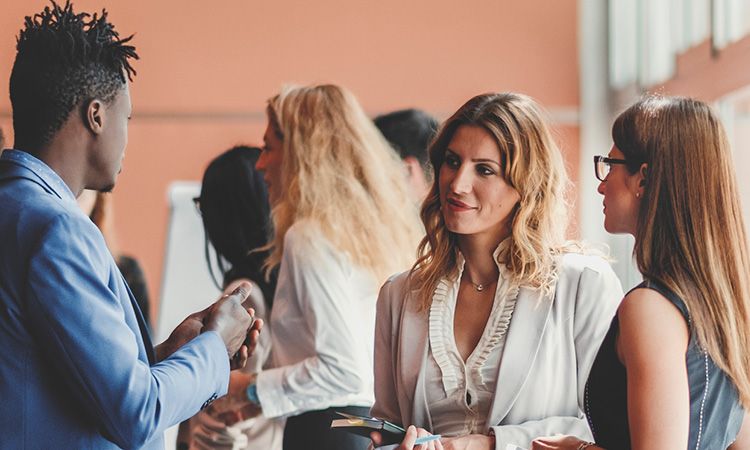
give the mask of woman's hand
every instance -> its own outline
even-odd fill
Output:
[[[237,448],[244,448],[247,444],[247,436],[237,430],[227,428],[225,421],[222,419],[213,418],[207,411],[202,411],[194,417],[194,426],[192,432],[192,448],[203,450],[203,449],[210,450],[222,449],[231,450]]]
[[[479,434],[472,434],[453,438],[445,438],[441,439],[444,450],[495,450],[495,440],[494,436],[490,436]]]
[[[549,436],[547,437],[537,438],[532,443],[530,450],[578,450],[582,444],[588,444],[588,442],[573,436]],[[585,448],[588,450],[604,450],[599,447],[591,444]]]
[[[258,374],[248,374],[237,371],[230,372],[230,380],[228,394],[214,401],[209,407],[212,416],[224,420],[226,424],[231,424],[237,421],[257,416],[261,414],[261,409],[247,398],[246,391],[248,385],[254,383]],[[228,413],[238,413],[241,415],[236,417]]]
[[[401,444],[397,448],[396,450],[445,450],[440,440],[431,441],[425,444],[415,446],[414,443],[418,437],[430,436],[432,434],[422,428],[418,428],[412,425],[407,428],[405,437]],[[370,437],[375,447],[379,446],[382,442],[382,438],[380,432],[371,432]]]

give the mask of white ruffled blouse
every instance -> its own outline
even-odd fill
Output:
[[[498,371],[504,348],[506,335],[512,317],[520,287],[512,281],[504,264],[498,264],[499,276],[491,312],[481,339],[465,363],[456,346],[453,330],[456,301],[465,262],[460,254],[458,261],[458,273],[455,279],[443,279],[436,288],[429,313],[429,348],[425,374],[427,403],[433,427],[432,432],[446,436],[454,436],[485,432],[489,411],[496,388]],[[503,260],[499,256],[507,250],[510,241],[504,240],[493,253],[494,261]]]

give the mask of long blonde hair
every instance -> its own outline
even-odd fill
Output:
[[[266,263],[268,269],[280,264],[283,248],[283,238],[290,226],[303,219],[311,219],[319,226],[323,234],[335,247],[349,255],[353,262],[371,271],[379,283],[394,272],[406,269],[413,261],[421,230],[417,213],[408,193],[404,170],[401,162],[349,91],[333,84],[307,87],[288,87],[269,100],[267,110],[270,123],[282,140],[283,159],[281,173],[284,188],[272,211],[275,230],[273,238],[268,247],[271,251]]]
[[[493,137],[500,150],[502,168],[506,182],[518,191],[521,198],[513,214],[511,237],[506,266],[519,284],[537,288],[545,294],[552,293],[556,280],[555,260],[565,247],[565,232],[567,224],[567,210],[565,196],[568,181],[561,153],[554,140],[541,110],[530,96],[512,93],[477,95],[466,103],[444,123],[430,149],[430,157],[436,176],[429,194],[422,206],[421,217],[427,233],[419,245],[419,258],[413,267],[410,276],[422,307],[429,308],[435,288],[444,277],[457,274],[457,237],[446,228],[440,206],[439,176],[446,150],[458,127],[466,125],[481,127]]]
[[[615,144],[624,154],[631,172],[637,171],[643,162],[647,164],[644,195],[638,215],[634,253],[640,271],[646,279],[659,281],[682,298],[690,314],[693,332],[699,344],[730,378],[738,389],[743,407],[750,408],[750,262],[748,258],[748,242],[742,216],[730,148],[723,127],[709,106],[702,102],[688,98],[655,96],[643,99],[629,108],[616,119],[612,132]]]

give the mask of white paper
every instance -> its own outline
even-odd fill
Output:
[[[507,444],[505,450],[527,450],[523,448],[513,444]]]

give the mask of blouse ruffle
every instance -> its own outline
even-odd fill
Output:
[[[429,338],[432,356],[441,371],[443,387],[447,396],[458,388],[462,378],[459,373],[464,364],[458,352],[453,331],[454,313],[458,290],[465,262],[460,254],[458,260],[458,272],[456,278],[444,278],[438,285],[434,292],[429,314]],[[493,308],[479,343],[467,360],[465,365],[467,374],[477,388],[494,388],[495,380],[490,377],[497,372],[497,367],[486,368],[487,361],[494,352],[502,353],[519,292],[519,286],[512,281],[505,266],[498,262],[499,273],[498,284],[493,301]],[[508,240],[501,243],[494,253],[495,261],[500,261],[499,255],[508,248]],[[488,387],[488,382],[494,385]]]

